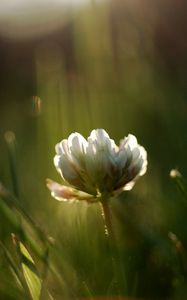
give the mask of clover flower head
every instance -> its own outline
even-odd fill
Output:
[[[61,185],[49,179],[46,186],[51,190],[52,196],[58,200],[85,200],[89,202],[95,202],[100,201],[103,197],[103,195],[110,196],[123,191],[132,189],[137,179],[141,176],[145,174],[147,167],[147,153],[145,149],[139,145],[135,136],[131,134],[121,140],[119,146],[117,146],[104,129],[94,129],[86,140],[80,133],[72,133],[68,138],[63,140],[56,145],[56,154],[54,158],[54,165],[66,184],[65,185]]]

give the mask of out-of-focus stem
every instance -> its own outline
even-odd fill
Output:
[[[119,251],[118,250],[117,243],[115,235],[113,228],[111,211],[110,209],[109,202],[104,199],[103,199],[101,203],[102,209],[102,214],[104,221],[105,233],[108,239],[109,244],[111,253],[112,255],[112,261],[114,274],[116,281],[116,285],[119,297],[121,295],[122,295],[120,282],[121,284],[122,280],[123,282],[124,289],[126,294],[128,293],[126,279],[124,275],[124,271],[123,271],[120,259]]]
[[[174,180],[175,183],[179,190],[182,194],[184,196],[183,201],[184,204],[187,208],[187,184],[182,175],[178,170],[174,169],[170,171],[170,176],[172,180]]]
[[[7,144],[9,160],[11,177],[12,179],[12,183],[15,196],[19,198],[19,189],[18,180],[17,167],[17,163],[16,138],[14,132],[10,131],[7,131],[5,134],[5,140]]]

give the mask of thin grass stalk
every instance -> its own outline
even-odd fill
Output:
[[[18,199],[20,196],[18,180],[17,163],[17,158],[16,141],[15,134],[11,131],[7,131],[5,134],[5,140],[7,145],[9,161],[11,177],[14,194],[15,194]]]

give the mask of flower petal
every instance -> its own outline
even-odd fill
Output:
[[[51,180],[52,179],[47,179],[47,186],[51,192],[51,194],[56,200],[61,201],[70,201],[70,202],[78,200],[84,200],[90,202],[97,202],[98,200],[94,197],[91,195],[73,188],[63,185]]]
[[[87,194],[92,194],[94,199],[102,193],[111,193],[122,189],[126,190],[130,190],[137,179],[145,173],[147,168],[147,153],[144,148],[139,145],[135,136],[130,134],[121,141],[119,148],[104,129],[93,129],[87,140],[79,133],[73,133],[67,138],[56,145],[56,152],[57,154],[54,159],[54,163],[57,169],[65,180],[75,188],[77,188],[78,196],[73,194],[76,199],[80,196],[80,190]],[[75,193],[75,189],[73,189],[73,193]],[[63,192],[66,191],[63,187]]]
[[[133,181],[131,181],[126,184],[123,188],[123,191],[130,191],[133,187],[135,184],[135,180]]]
[[[131,172],[133,171],[134,175],[135,176],[139,175],[140,176],[144,175],[147,169],[147,153],[143,147],[141,146],[139,146],[133,150],[133,156],[131,164],[128,169],[130,173]]]
[[[132,151],[137,145],[137,140],[135,136],[131,134],[128,135],[128,136],[123,139],[120,143],[120,149],[122,146],[122,148],[128,145]]]
[[[75,132],[76,133],[72,133],[68,138],[68,146],[70,150],[71,154],[72,154],[76,157],[80,157],[79,156],[84,154],[87,146],[87,142],[85,138],[80,134]]]
[[[58,172],[60,173],[64,180],[76,187],[81,189],[82,187],[82,182],[79,174],[72,162],[65,154],[60,155],[62,156],[56,155],[54,158],[54,164],[57,169]]]
[[[90,135],[90,139],[94,140],[92,141],[97,141],[98,144],[105,144],[106,140],[110,139],[109,138],[109,135],[107,133],[104,129],[96,129],[92,130],[92,131]]]
[[[118,148],[115,144],[113,140],[110,139],[108,134],[102,129],[97,129],[92,131],[90,136],[88,138],[88,143],[85,160],[86,166],[86,170],[91,179],[92,177],[96,189],[99,189],[100,192],[104,190],[112,190],[112,181],[115,180],[116,162],[116,155]],[[110,179],[113,178],[113,180]]]
[[[67,153],[68,152],[67,139],[62,140],[60,143],[58,143],[56,144],[55,149],[57,154],[60,155],[64,153]]]

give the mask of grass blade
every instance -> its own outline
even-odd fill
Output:
[[[25,246],[20,242],[19,243],[20,250],[21,256],[21,262],[24,276],[29,289],[31,295],[33,300],[39,300],[40,298],[41,288],[42,284],[41,280],[39,276],[33,260],[31,256]]]

